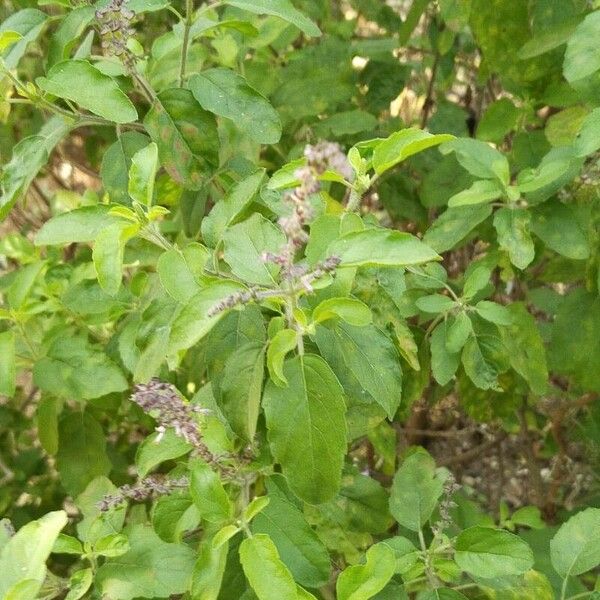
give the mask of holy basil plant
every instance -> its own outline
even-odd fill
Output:
[[[0,517],[0,600],[183,598],[191,600],[419,600],[600,598],[600,507],[591,478],[568,479],[570,470],[597,465],[600,338],[600,140],[600,9],[597,2],[475,0],[310,2],[302,0],[220,0],[209,4],[160,0],[42,1],[36,7],[16,1],[0,26],[0,109],[3,162],[0,194]],[[501,488],[495,506],[466,463],[477,463],[511,438],[517,467],[531,479],[533,491],[516,500]],[[418,416],[438,403],[449,422],[457,411],[474,426],[482,445],[423,448],[428,439],[459,439],[463,432],[425,429]],[[577,459],[572,459],[568,423],[576,429]]]

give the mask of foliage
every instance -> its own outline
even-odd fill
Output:
[[[600,593],[600,507],[592,485],[578,506],[559,478],[567,463],[572,423],[592,469],[599,442],[600,342],[600,4],[581,0],[437,0],[389,1],[224,0],[196,5],[190,0],[39,1],[6,3],[0,31],[0,109],[3,165],[0,181],[0,395],[0,591],[1,599],[157,598],[182,597],[197,600],[549,598],[593,598]],[[520,439],[535,490],[530,507],[501,500],[492,515],[452,468],[463,457],[441,457],[405,440],[418,404],[432,405],[450,397],[486,432],[497,432],[473,456],[511,436]],[[539,458],[554,462],[546,483],[535,466]]]

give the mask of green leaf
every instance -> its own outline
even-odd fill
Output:
[[[282,389],[271,382],[266,383],[263,400],[268,432],[268,438],[274,458],[280,464],[292,490],[305,501],[316,504],[329,500],[336,494],[340,486],[342,468],[346,447],[345,405],[340,384],[326,362],[320,357],[311,354],[287,360],[284,365],[284,375],[290,386]]]
[[[281,475],[274,474],[267,481],[267,487],[269,503],[254,519],[252,523],[252,530],[254,534],[260,533],[268,535],[275,545],[283,563],[287,566],[296,581],[305,586],[312,588],[319,588],[327,583],[331,568],[331,563],[327,549],[308,523],[300,509],[291,496],[284,479]]]
[[[122,392],[128,388],[128,383],[119,367],[103,352],[97,347],[90,345],[85,338],[66,334],[56,338],[50,345],[46,356],[37,361],[33,369],[34,381],[36,385],[46,392],[61,397],[80,401],[97,398],[115,392]]]
[[[200,107],[189,90],[179,88],[166,90],[160,93],[144,119],[144,124],[152,140],[157,144],[160,163],[174,180],[186,188],[194,190],[199,190],[218,162],[219,140],[214,116]]]
[[[434,221],[432,225],[425,233],[423,240],[426,244],[437,252],[445,252],[455,247],[468,236],[468,234],[491,215],[493,210],[491,206],[483,204],[483,205],[449,208],[439,217]]]
[[[165,461],[178,458],[190,452],[193,447],[171,429],[167,429],[164,433],[154,433],[147,437],[138,447],[136,453],[135,462],[139,476],[143,478],[158,465]]]
[[[600,108],[596,108],[589,113],[583,122],[580,130],[574,143],[575,150],[578,157],[582,157],[587,156],[600,149]]]
[[[157,265],[157,270],[162,286],[169,295],[179,302],[186,303],[202,289],[199,281],[204,267],[209,257],[209,252],[203,245],[192,243],[181,249],[173,248],[160,255]]]
[[[0,25],[0,33],[12,31],[21,35],[21,38],[14,44],[2,50],[1,54],[3,62],[8,69],[12,70],[16,68],[21,58],[25,53],[28,45],[37,38],[44,27],[48,19],[48,15],[37,9],[33,8],[26,8],[17,11],[7,17]]]
[[[277,385],[281,387],[287,387],[288,382],[284,374],[283,367],[286,355],[296,347],[298,339],[298,335],[296,331],[289,329],[282,329],[270,340],[267,352],[267,365],[271,380]]]
[[[233,513],[233,507],[221,482],[218,474],[213,471],[209,465],[199,460],[195,460],[190,467],[191,476],[190,479],[190,492],[200,515],[204,519],[212,523],[221,523],[230,519]]]
[[[37,406],[36,421],[39,441],[43,448],[48,454],[53,455],[57,453],[58,449],[58,414],[60,410],[60,401],[51,397],[42,397]]]
[[[578,222],[576,213],[570,206],[551,201],[533,209],[532,214],[531,231],[541,239],[547,246],[565,257],[576,260],[583,260],[589,257],[590,253],[589,243],[587,234]]]
[[[202,71],[192,76],[189,81],[189,87],[195,98],[203,108],[217,115],[234,121],[235,125],[255,141],[264,144],[273,144],[278,142],[281,136],[281,122],[277,112],[265,97],[248,84],[244,77],[227,68],[215,68]]]
[[[85,568],[74,572],[69,579],[69,591],[65,597],[65,600],[78,600],[84,596],[92,586],[93,580],[93,570],[90,568]]]
[[[221,376],[220,389],[218,404],[232,429],[240,437],[247,442],[251,442],[255,436],[259,413],[265,362],[265,344],[259,341],[247,343],[238,347],[227,359]]]
[[[263,168],[243,179],[230,189],[225,197],[216,204],[209,214],[202,222],[201,230],[204,241],[210,247],[215,248],[218,244],[228,226],[235,222],[240,215],[251,202],[257,193],[263,181],[265,172]]]
[[[131,157],[131,165],[129,169],[129,175],[128,192],[132,199],[137,201],[141,204],[150,207],[152,204],[154,192],[154,183],[158,165],[158,146],[153,142],[138,151]]]
[[[137,120],[138,115],[134,106],[112,78],[104,74],[85,60],[65,60],[54,65],[48,72],[46,77],[39,77],[36,81],[40,88],[58,97],[70,100],[93,113],[115,123],[127,123]]]
[[[280,267],[270,262],[263,260],[263,253],[278,254],[286,243],[286,238],[283,232],[274,224],[259,213],[255,213],[247,220],[228,228],[223,234],[224,258],[231,268],[232,272],[238,277],[249,283],[271,286],[275,285]]]
[[[484,113],[477,127],[477,138],[486,141],[493,142],[498,144],[502,142],[505,136],[516,127],[521,111],[513,103],[509,98],[502,98],[491,103]]]
[[[479,265],[468,272],[463,287],[463,298],[466,300],[471,300],[475,295],[486,287],[490,282],[492,271],[490,268],[484,265]]]
[[[95,242],[92,255],[95,269],[99,283],[104,292],[111,296],[115,296],[120,289],[123,273],[123,263],[125,244],[132,234],[132,230],[137,229],[137,225],[131,225],[126,222],[121,222],[110,225],[98,233]]]
[[[321,31],[316,24],[295,8],[289,0],[225,0],[225,4],[239,8],[257,14],[265,14],[278,17],[294,25],[309,37],[317,37],[321,35]]]
[[[501,391],[498,381],[498,373],[495,367],[484,354],[477,336],[471,336],[466,342],[461,355],[461,361],[466,373],[473,383],[480,389]]]
[[[12,329],[4,332],[0,332],[0,395],[4,395],[10,397],[14,395],[16,387],[16,371],[15,348],[15,337]]]
[[[47,65],[50,67],[61,61],[68,59],[70,54],[78,40],[95,16],[95,7],[82,5],[69,11],[60,21],[58,26],[50,39],[47,57]]]
[[[579,24],[568,40],[563,66],[563,73],[567,81],[571,82],[578,81],[584,78],[589,77],[595,73],[600,69],[600,50],[596,41],[600,35],[600,11],[594,11],[587,15],[583,21]]]
[[[221,589],[227,560],[228,548],[228,544],[224,543],[217,546],[210,540],[208,540],[200,546],[200,550],[198,558],[195,564],[192,578],[191,595],[194,600],[217,600]]]
[[[521,575],[533,567],[533,554],[527,543],[517,536],[506,531],[479,526],[475,526],[462,531],[457,537],[455,545],[455,560],[460,568],[473,576],[488,579],[513,575]]]
[[[67,122],[64,118],[56,116],[49,119],[37,134],[24,138],[13,147],[11,159],[2,169],[2,175],[0,179],[0,220],[4,219],[17,201],[26,191],[42,167],[45,166],[53,149],[62,138],[66,136],[73,126],[73,122]]]
[[[380,228],[374,228],[347,233],[331,243],[327,251],[327,255],[339,257],[341,261],[340,265],[344,267],[371,266],[405,266],[421,264],[434,260],[440,260],[438,254],[414,236],[407,233]]]
[[[370,547],[367,551],[365,564],[355,565],[346,568],[339,576],[336,583],[337,600],[368,600],[380,592],[391,579],[395,572],[396,566],[396,561],[394,553],[391,548],[384,543],[380,543]]]
[[[95,205],[78,208],[68,212],[57,215],[45,223],[36,235],[34,242],[36,246],[51,245],[65,245],[78,242],[90,242],[95,240],[101,232],[111,225],[119,221],[119,219],[109,214],[110,207],[106,205]]]
[[[567,578],[582,574],[595,568],[600,564],[600,508],[587,508],[572,517],[562,525],[550,542],[550,552],[552,565],[558,574],[563,578]]]
[[[574,382],[585,390],[600,392],[600,372],[595,366],[600,360],[600,299],[594,294],[579,288],[568,294],[561,303],[552,327],[552,332],[548,356],[551,370],[565,376],[573,378]]]
[[[531,215],[529,211],[521,209],[502,208],[495,213],[493,222],[498,235],[498,241],[501,248],[508,252],[511,261],[518,269],[524,269],[532,262],[535,257],[535,248],[529,230]]]
[[[217,280],[212,282],[196,294],[190,298],[189,302],[185,305],[174,321],[171,330],[171,335],[169,341],[169,352],[175,352],[189,348],[205,336],[226,313],[225,309],[213,315],[209,312],[230,296],[246,289],[241,284],[228,280]]]
[[[447,324],[443,321],[433,331],[430,338],[431,360],[431,367],[433,376],[439,385],[446,385],[454,377],[460,363],[460,353],[452,353],[448,351],[446,342],[447,336]]]
[[[578,16],[573,19],[569,19],[565,22],[561,22],[541,31],[536,32],[533,37],[524,44],[519,51],[518,55],[522,60],[538,56],[561,46],[567,42],[582,19]]]
[[[508,185],[510,178],[510,171],[507,159],[499,152],[486,143],[481,141],[467,138],[460,138],[446,143],[439,148],[443,155],[454,151],[458,160],[461,165],[474,176],[486,179],[497,179],[501,184]]]
[[[509,326],[512,322],[511,312],[505,306],[492,302],[483,300],[477,303],[475,308],[477,312],[483,319],[501,326]]]
[[[185,593],[189,586],[196,554],[190,547],[182,544],[165,543],[160,539],[149,525],[135,524],[127,533],[131,549],[125,555],[107,560],[97,571],[96,583],[103,594],[115,600],[132,600],[136,598],[162,598]]]
[[[472,333],[473,329],[471,320],[466,312],[462,311],[456,314],[451,325],[447,328],[446,335],[446,347],[449,352],[453,354],[459,353],[464,346],[467,340]]]
[[[103,155],[100,170],[101,179],[105,190],[108,194],[111,202],[129,205],[131,201],[128,191],[129,173],[132,157],[140,150],[148,145],[149,139],[146,135],[136,131],[125,131],[118,137],[116,141],[107,148]]]
[[[356,327],[340,321],[331,329],[321,326],[317,327],[316,341],[320,351],[331,366],[346,390],[358,385],[360,389],[360,394],[365,401],[371,399],[382,407],[391,420],[394,416],[401,402],[402,384],[402,373],[399,354],[392,340],[380,329],[374,325]]]
[[[449,588],[439,588],[427,592],[423,595],[421,600],[467,600],[466,596],[465,596],[459,592]]]
[[[470,188],[454,195],[448,201],[448,206],[452,207],[472,205],[487,203],[499,198],[505,193],[497,180],[480,180],[474,182]]]
[[[106,475],[110,472],[112,465],[106,453],[106,436],[101,426],[87,410],[86,412],[70,413],[59,421],[59,448],[56,458],[58,470],[61,476],[61,483],[68,493],[74,496],[82,492],[91,481],[97,476]]]
[[[415,128],[409,128],[394,133],[376,146],[373,155],[373,167],[376,173],[380,175],[411,156],[432,147],[454,139],[454,136],[446,134],[434,135],[426,131]]]
[[[259,600],[297,600],[296,584],[290,572],[281,560],[275,545],[268,535],[259,533],[249,538],[244,539],[240,545],[239,550],[240,560],[245,574],[251,586]]]
[[[351,325],[358,326],[364,326],[372,323],[372,315],[371,311],[367,305],[360,301],[352,298],[331,298],[323,301],[317,305],[312,314],[313,323],[321,323],[330,319],[339,318]]]
[[[397,522],[412,531],[418,532],[429,520],[443,492],[443,487],[447,471],[436,468],[434,459],[424,450],[420,449],[407,457],[394,476],[389,503],[390,511]]]
[[[67,514],[63,511],[49,512],[38,520],[32,521],[23,526],[4,546],[0,554],[0,598],[10,598],[13,594],[21,600],[34,600],[44,581],[46,573],[45,563],[60,532],[67,523]],[[26,593],[17,593],[17,586],[26,582]]]
[[[423,312],[435,314],[448,312],[456,307],[456,302],[447,296],[440,294],[431,294],[433,295],[422,296],[416,300],[415,305]]]

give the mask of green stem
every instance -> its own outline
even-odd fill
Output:
[[[427,546],[422,529],[419,529],[418,534],[419,542],[424,555],[425,569],[426,574],[428,583],[433,589],[437,589],[439,585],[431,564],[431,559],[428,547]]]
[[[188,51],[190,32],[191,27],[193,23],[193,0],[186,0],[186,10],[184,26],[184,31],[179,77],[179,87],[183,87],[185,76],[186,66]]]

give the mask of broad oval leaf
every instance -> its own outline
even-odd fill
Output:
[[[328,255],[337,257],[341,260],[340,265],[344,267],[369,266],[404,266],[420,264],[441,259],[437,253],[417,238],[407,233],[380,228],[374,228],[347,233],[331,243],[327,251]]]
[[[488,579],[513,575],[521,575],[533,567],[533,554],[527,543],[517,536],[507,531],[477,526],[467,529],[460,533],[456,540],[455,549],[455,560],[461,569],[476,577]]]
[[[263,401],[268,431],[268,437],[275,460],[280,463],[292,490],[306,502],[318,504],[333,498],[340,486],[341,474],[346,447],[345,405],[340,384],[328,365],[321,357],[310,354],[287,360],[283,368],[284,375],[288,382],[288,388],[280,388],[270,381],[266,384]]]
[[[584,573],[594,568],[600,564],[600,508],[588,508],[576,514],[563,524],[550,542],[551,561],[554,568],[561,577],[566,578]]]
[[[567,42],[567,49],[565,55],[563,67],[563,73],[568,82],[577,81],[590,76],[597,72],[600,68],[600,49],[598,46],[597,41],[600,35],[600,11],[596,10],[586,16],[584,20],[579,24]]]
[[[337,600],[368,600],[382,590],[391,579],[396,569],[396,559],[393,550],[383,542],[370,547],[367,552],[365,564],[354,565],[346,568],[339,576],[336,583]]]
[[[218,164],[219,140],[214,116],[200,107],[189,90],[179,88],[162,91],[144,118],[144,124],[152,140],[157,144],[160,163],[174,180],[189,189],[197,190],[201,188],[204,181]]]
[[[194,96],[203,108],[219,116],[233,120],[237,127],[257,142],[265,144],[273,144],[278,142],[281,136],[281,122],[277,112],[265,97],[248,84],[244,77],[226,68],[213,68],[194,75],[190,78],[189,86]]]
[[[115,81],[84,60],[68,60],[57,63],[49,70],[46,77],[38,78],[37,83],[43,90],[61,98],[70,100],[93,113],[116,123],[128,123],[136,120],[138,116],[135,107]]]
[[[240,561],[246,576],[259,600],[297,600],[296,584],[290,572],[281,560],[275,545],[268,535],[260,533],[242,541],[239,548]]]

